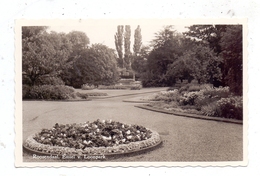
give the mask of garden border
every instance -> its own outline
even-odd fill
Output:
[[[191,118],[207,120],[217,121],[222,122],[230,123],[239,124],[243,125],[243,121],[234,119],[230,119],[218,117],[206,116],[194,114],[191,114],[179,112],[175,112],[159,109],[160,108],[149,107],[145,105],[135,105],[135,107],[148,110],[162,113],[173,115],[179,116],[183,116]]]
[[[152,143],[150,142],[151,140],[156,143],[153,145],[147,145],[144,147],[126,151],[127,152],[114,152],[116,153],[110,152],[112,153],[107,152],[101,153],[92,153],[79,155],[77,154],[68,154],[68,155],[65,153],[62,154],[58,153],[50,153],[37,150],[35,150],[26,145],[26,140],[23,144],[23,149],[29,152],[30,153],[42,156],[56,156],[60,157],[57,159],[61,160],[65,160],[61,158],[64,155],[70,156],[74,156],[76,160],[82,160],[81,156],[82,157],[93,156],[106,156],[104,157],[106,158],[101,158],[101,160],[117,157],[119,157],[125,155],[136,154],[145,152],[156,149],[158,147],[162,145],[162,141],[160,135],[156,131],[152,131],[153,137],[146,140],[142,141],[133,142],[128,144],[122,144],[122,146],[126,146],[124,147],[131,146],[137,144],[139,145],[140,142],[145,143]],[[49,145],[42,144],[33,139],[33,137],[35,134],[32,135],[27,138],[28,139],[33,140],[33,143],[35,143],[40,146],[47,146]],[[97,150],[100,148],[98,147],[94,147],[92,148]],[[57,146],[57,148],[62,148],[64,147]],[[121,144],[116,147],[120,148]],[[155,136],[159,136],[158,137],[156,140]],[[112,148],[114,147],[110,147],[108,148]]]

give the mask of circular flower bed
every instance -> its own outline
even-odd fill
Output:
[[[42,153],[64,155],[62,154],[81,155],[90,155],[97,154],[108,155],[124,153],[130,153],[135,151],[139,151],[145,149],[158,145],[161,141],[158,133],[150,130],[142,126],[138,125],[129,125],[114,121],[110,120],[97,120],[93,122],[87,122],[80,124],[70,124],[64,125],[56,123],[52,129],[44,129],[40,132],[36,134],[29,136],[25,142],[24,146],[29,149],[35,151]]]

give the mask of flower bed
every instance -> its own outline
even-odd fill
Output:
[[[151,100],[156,102],[151,102],[148,106],[166,110],[173,111],[188,113],[202,115],[210,116],[227,118],[232,119],[243,120],[243,103],[242,96],[235,96],[229,91],[229,87],[224,87],[214,88],[207,84],[203,85],[189,85],[189,84],[180,88],[179,90],[177,89],[167,91],[163,91],[155,95]]]
[[[29,136],[25,142],[24,146],[29,149],[34,151],[48,154],[67,155],[93,155],[97,154],[102,155],[108,155],[125,153],[129,153],[153,147],[161,143],[161,141],[158,133],[150,130],[146,128],[139,125],[129,125],[109,120],[97,120],[91,123],[88,122],[80,124],[71,124],[63,125],[55,124],[52,129],[44,129],[40,132],[36,134]]]

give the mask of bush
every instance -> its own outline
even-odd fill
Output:
[[[227,98],[230,94],[229,87],[221,87],[217,88],[211,87],[204,87],[203,92],[204,95],[209,97],[212,98]]]
[[[117,82],[125,85],[129,85],[135,82],[134,81],[133,79],[132,79],[121,79]]]
[[[94,88],[94,86],[93,85],[83,84],[81,87],[82,90],[93,90]]]
[[[186,92],[188,93],[184,93],[183,96],[179,97],[180,98],[176,101],[178,101],[180,105],[195,105],[195,102],[196,98],[200,96],[200,92]]]
[[[44,76],[46,77],[42,77],[37,80],[35,84],[38,85],[65,85],[62,79],[58,77],[48,76]]]
[[[178,94],[178,90],[176,89],[172,91],[161,91],[160,93],[156,94],[156,96],[151,100],[154,101],[162,101],[169,102],[176,101],[179,95]]]
[[[130,89],[131,90],[139,90],[143,87],[141,85],[137,84],[136,85],[132,85]]]
[[[24,99],[28,98],[30,90],[30,86],[28,85],[22,85],[22,98]]]
[[[221,113],[216,101],[215,102],[211,102],[210,104],[202,106],[201,109],[202,114],[208,116],[210,116],[221,117]]]
[[[82,99],[87,99],[88,98],[88,94],[87,93],[83,93],[77,92],[76,95]]]
[[[194,104],[196,105],[197,109],[198,109],[200,110],[202,106],[208,105],[213,102],[217,101],[221,98],[214,97],[216,98],[211,98],[208,96],[206,96],[202,94],[200,95],[194,100]]]
[[[73,98],[75,98],[74,89],[70,87],[62,85],[43,85],[39,86],[35,86],[31,87],[31,89],[28,95],[28,98],[33,99],[51,100],[63,100]]]
[[[242,97],[240,96],[235,96],[233,97],[225,98],[221,98],[218,102],[217,100],[217,104],[220,110],[222,116],[226,118],[230,118],[234,119],[243,120],[243,106]]]
[[[195,85],[191,84],[188,88],[187,91],[189,92],[193,92],[200,91],[201,90],[201,86],[199,85]]]
[[[221,98],[220,100],[213,102],[208,105],[202,106],[201,111],[202,111],[204,115],[211,116],[216,116],[221,117],[234,119],[243,120],[243,108],[242,97],[240,97],[236,96],[238,97]]]

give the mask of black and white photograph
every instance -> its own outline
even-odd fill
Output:
[[[125,20],[81,20],[21,20],[16,22],[16,81],[17,87],[16,104],[16,162],[16,166],[156,166],[245,166],[247,162],[247,97],[245,93],[247,89],[246,81],[247,77],[247,54],[245,49],[247,45],[245,35],[247,31],[245,20],[209,20],[171,20],[167,19]]]

